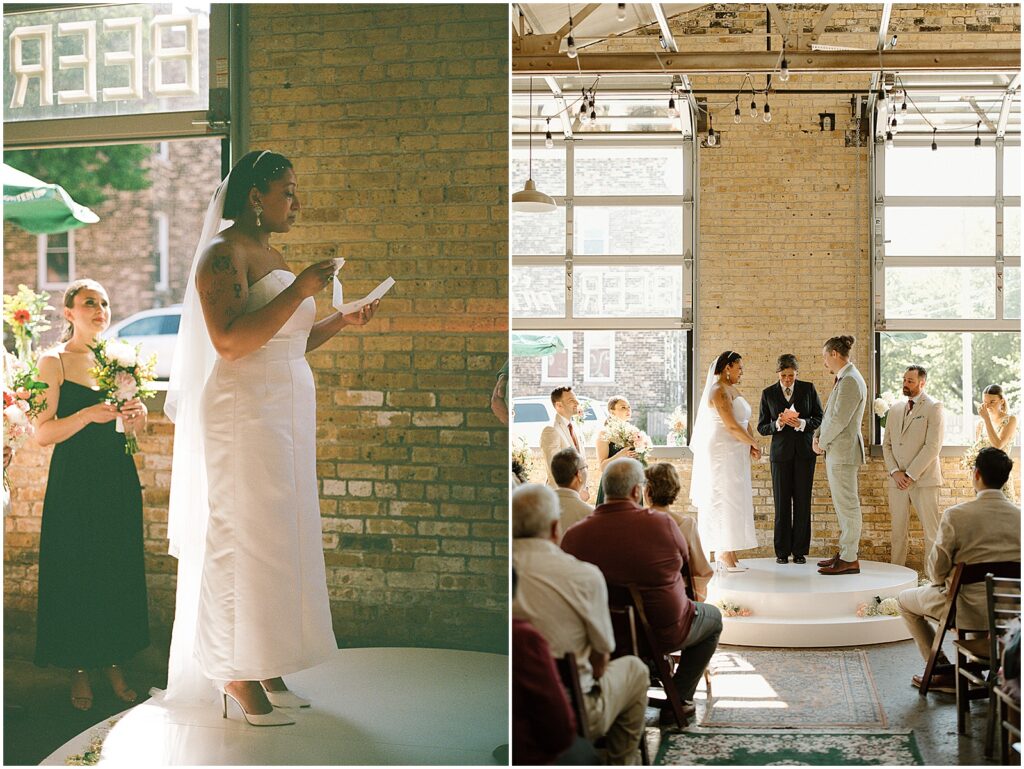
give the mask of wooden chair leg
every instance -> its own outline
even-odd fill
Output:
[[[647,743],[646,730],[645,728],[641,736],[640,747],[642,765],[647,766],[651,765],[648,745]]]
[[[712,697],[712,683],[710,673],[708,669],[705,669],[704,674],[704,678],[706,686],[706,702],[710,704]]]
[[[957,730],[958,734],[966,734],[966,717],[970,702],[969,698],[970,694],[968,681],[961,673],[961,656],[958,651],[955,670],[957,719]]]
[[[991,685],[988,687],[987,722],[986,727],[985,750],[984,754],[987,759],[992,759],[995,751],[996,721],[998,714],[997,702],[993,687]]]
[[[682,709],[682,703],[674,682],[668,662],[665,657],[655,657],[655,662],[663,688],[677,724],[681,728],[686,727],[687,721]]]

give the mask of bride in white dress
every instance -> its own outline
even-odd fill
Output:
[[[312,373],[304,357],[347,325],[363,325],[372,318],[378,303],[346,316],[336,312],[317,323],[314,295],[328,286],[336,269],[333,259],[322,260],[295,276],[269,242],[270,233],[289,231],[299,210],[294,170],[285,157],[268,151],[247,153],[237,164],[214,196],[189,280],[166,409],[176,426],[169,523],[170,551],[179,557],[177,600],[166,701],[209,701],[213,682],[222,693],[224,717],[229,698],[239,706],[247,722],[263,726],[292,724],[295,720],[276,708],[308,707],[310,703],[289,690],[281,677],[322,663],[336,651],[323,556],[316,464],[315,388]]]
[[[740,353],[728,351],[721,354],[711,365],[698,409],[690,444],[693,455],[690,498],[698,510],[698,532],[705,548],[715,553],[715,560],[731,571],[743,571],[734,552],[757,547],[753,515],[751,461],[760,459],[761,452],[750,423],[751,407],[737,388],[744,372]]]

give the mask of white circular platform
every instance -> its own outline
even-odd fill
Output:
[[[237,708],[229,706],[230,718],[223,719],[219,702],[205,707],[173,707],[151,698],[124,712],[106,736],[100,764],[133,768],[162,766],[369,765],[493,765],[493,749],[508,742],[508,656],[456,650],[413,648],[355,648],[339,650],[333,659],[317,667],[286,677],[288,684],[314,702],[312,708],[287,711],[297,720],[295,725],[270,728],[253,727],[244,722]],[[68,755],[81,753],[102,724],[75,737],[43,761],[42,765],[64,765]]]
[[[747,646],[776,647],[819,647],[865,645],[904,640],[911,638],[902,617],[857,617],[858,605],[870,602],[877,596],[884,598],[896,596],[900,591],[918,586],[918,575],[914,570],[897,565],[862,560],[859,575],[819,575],[816,563],[823,556],[807,556],[807,564],[776,564],[774,558],[741,559],[741,564],[750,567],[746,572],[718,572],[709,584],[707,601],[717,603],[724,600],[753,612],[747,617],[724,617],[720,643]]]

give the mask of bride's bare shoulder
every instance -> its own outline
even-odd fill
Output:
[[[714,382],[709,392],[709,400],[713,402],[717,401],[722,402],[728,402],[732,400],[732,395],[729,389],[721,384],[720,382]]]

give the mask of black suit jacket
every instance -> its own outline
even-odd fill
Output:
[[[806,420],[805,429],[801,432],[785,424],[780,431],[776,429],[776,421],[781,412],[792,405],[786,401],[781,383],[777,383],[763,390],[760,403],[758,431],[761,435],[772,436],[770,455],[770,461],[788,461],[795,458],[808,459],[816,457],[812,447],[814,431],[819,427],[823,416],[823,408],[813,383],[797,380],[793,384],[792,404],[798,413],[799,417]]]

